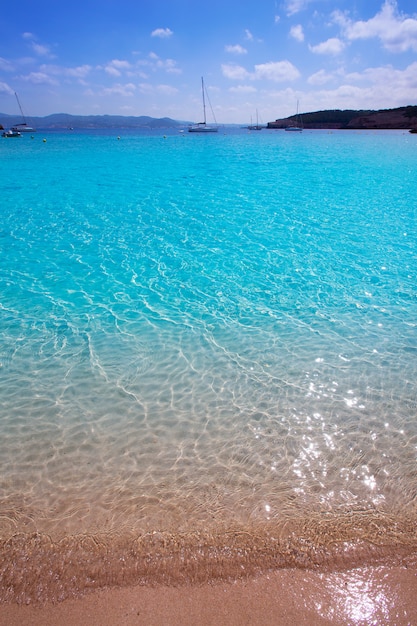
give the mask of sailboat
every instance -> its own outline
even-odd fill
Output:
[[[211,133],[218,132],[218,126],[208,125],[206,121],[206,114],[205,93],[204,80],[202,76],[201,81],[202,89],[203,111],[203,117],[204,121],[191,125],[188,129],[189,132],[198,133]],[[214,113],[213,116],[214,118]]]
[[[252,120],[251,119],[251,123],[248,127],[249,130],[262,130],[263,126],[259,124],[258,117],[258,110],[256,110],[256,124],[252,124]]]
[[[27,132],[35,132],[34,128],[28,125],[21,106],[17,93],[15,91],[15,96],[20,110],[23,121],[23,122],[16,124],[15,125],[11,127],[11,131],[18,133]]]
[[[303,128],[301,119],[299,115],[298,109],[299,105],[298,100],[297,103],[297,110],[295,118],[295,125],[292,125],[285,127],[285,131],[287,131],[302,132]]]

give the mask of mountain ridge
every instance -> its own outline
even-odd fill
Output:
[[[182,126],[188,123],[174,120],[168,117],[158,118],[147,116],[96,115],[74,115],[63,113],[57,113],[42,117],[32,116],[28,117],[28,123],[38,129],[49,130],[82,129],[125,129],[148,128],[174,128]],[[0,113],[0,122],[4,126],[8,126],[18,123],[17,116]]]

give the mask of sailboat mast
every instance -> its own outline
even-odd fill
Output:
[[[202,84],[202,90],[203,108],[203,112],[204,124],[206,124],[206,107],[205,100],[204,85],[204,81],[203,77],[201,78]]]
[[[26,119],[23,112],[18,96],[16,91],[15,93],[15,95],[21,114],[24,122],[26,125]]]

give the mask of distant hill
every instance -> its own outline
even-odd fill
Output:
[[[309,129],[404,129],[417,128],[417,106],[407,106],[394,109],[378,110],[327,110],[309,113],[305,113],[300,115],[304,128]],[[268,128],[282,129],[295,122],[295,115],[287,118],[278,119],[267,124]]]
[[[154,118],[147,116],[92,115],[73,115],[62,113],[41,117],[32,117],[28,118],[28,123],[38,129],[48,130],[78,129],[134,129],[145,128],[152,129],[175,128],[182,126],[187,123],[173,120],[167,117],[161,118]],[[0,113],[0,122],[5,128],[22,121],[15,116]]]

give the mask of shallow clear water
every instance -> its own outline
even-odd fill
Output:
[[[137,537],[162,536],[164,548],[146,545],[147,554],[169,552],[184,540],[193,555],[204,552],[195,536],[222,550],[231,528],[244,535],[282,542],[268,547],[287,562],[282,548],[308,541],[310,563],[320,551],[365,540],[372,545],[417,545],[415,526],[417,514],[417,289],[417,148],[415,137],[403,132],[306,132],[302,133],[231,131],[212,136],[145,134],[53,133],[2,141],[0,259],[0,538],[4,549],[23,562],[34,541],[52,541],[55,547],[100,539],[108,553],[128,540],[140,556]]]

